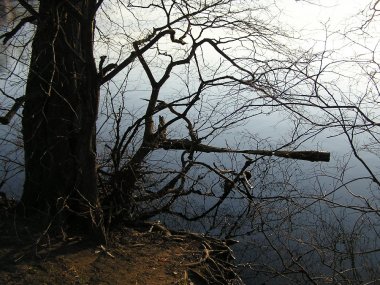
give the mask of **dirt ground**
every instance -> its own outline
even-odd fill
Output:
[[[240,284],[236,278],[231,261],[231,251],[224,241],[211,238],[206,238],[199,234],[171,232],[160,224],[154,223],[144,223],[144,226],[134,227],[122,227],[110,234],[108,245],[94,243],[79,236],[59,236],[53,239],[46,234],[31,234],[28,222],[23,226],[19,224],[12,226],[11,216],[0,215],[0,284],[19,285],[68,284],[109,284],[158,285],[175,284],[179,285],[224,284]]]
[[[26,244],[16,239],[11,240],[2,234],[0,249],[0,284],[111,284],[193,284],[189,276],[193,267],[201,262],[203,254],[201,241],[184,236],[168,236],[162,232],[142,231],[126,228],[119,232],[109,248],[103,245],[99,245],[83,240],[79,237],[72,237],[65,241],[45,241],[37,246],[33,244]]]
[[[25,218],[18,220],[11,210],[16,205],[15,201],[10,201],[0,196],[0,285],[5,284],[12,285],[77,284],[144,285],[160,285],[173,284],[180,285],[229,284],[242,284],[234,270],[232,252],[226,241],[203,236],[199,234],[171,231],[159,223],[153,222],[145,222],[132,226],[120,226],[108,234],[108,240],[107,244],[96,243],[78,235],[55,232],[54,238],[47,232],[43,222]]]

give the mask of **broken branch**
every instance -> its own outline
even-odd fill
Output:
[[[197,143],[187,139],[181,139],[179,140],[167,140],[160,143],[159,147],[169,150],[169,149],[176,150],[189,150],[208,153],[212,152],[217,153],[238,153],[255,155],[272,156],[311,161],[321,161],[328,162],[330,159],[330,152],[312,151],[282,151],[260,150],[240,150],[218,147]]]

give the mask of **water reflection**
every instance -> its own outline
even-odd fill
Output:
[[[251,200],[237,191],[227,199],[224,205],[200,220],[186,223],[182,219],[167,215],[161,216],[161,220],[178,229],[202,232],[225,238],[233,238],[241,241],[234,249],[244,280],[249,284],[312,284],[360,284],[374,280],[379,276],[378,266],[380,259],[378,252],[380,237],[378,233],[379,228],[377,212],[365,207],[364,202],[351,196],[348,189],[344,189],[339,181],[339,169],[323,182],[316,171],[303,162],[275,159],[265,159],[254,165],[252,170],[255,181]],[[185,208],[201,213],[210,206],[200,198],[188,199],[177,205],[179,212]],[[368,179],[360,182],[360,189],[367,189],[371,183]],[[209,161],[216,158],[208,157]],[[216,183],[209,181],[208,185]],[[357,185],[351,185],[353,190]],[[361,211],[356,210],[361,206]]]
[[[4,116],[11,109],[14,104],[16,99],[24,95],[24,91],[28,69],[30,42],[33,35],[34,26],[30,23],[26,23],[19,29],[15,35],[5,42],[3,37],[0,41],[0,116]],[[19,198],[23,183],[23,160],[22,141],[20,135],[21,127],[19,113],[12,120],[8,126],[0,125],[0,146],[1,150],[0,155],[0,184],[6,182],[0,190],[7,192],[9,196]],[[23,18],[31,16],[17,0],[0,0],[0,36],[10,32],[18,25]],[[38,1],[29,1],[27,2],[37,9]]]
[[[29,23],[25,23],[22,28],[18,30],[17,34],[6,42],[4,42],[4,38],[1,39],[0,48],[0,74],[12,71],[15,66],[18,62],[25,64],[27,63],[28,57],[23,55],[32,35],[33,26]],[[24,18],[31,15],[22,7],[17,0],[0,0],[0,36],[13,30],[20,22]],[[36,8],[39,2],[34,0],[29,2],[29,4]]]
[[[11,5],[10,0],[1,0],[0,5],[0,35],[2,35],[7,31],[8,23],[12,21],[13,17],[13,14],[11,10]],[[5,47],[3,43],[3,40],[1,40],[0,47],[0,73],[2,73],[6,68],[6,64],[7,56],[5,52]]]
[[[222,205],[198,221],[186,223],[175,215],[160,217],[178,229],[193,230],[227,238],[238,238],[242,242],[235,248],[248,284],[263,282],[267,284],[292,284],[296,281],[300,284],[311,283],[309,278],[318,283],[360,283],[360,280],[369,280],[378,274],[376,267],[378,260],[379,236],[378,209],[366,206],[366,199],[371,197],[371,184],[370,179],[364,178],[365,173],[358,165],[356,161],[339,158],[326,165],[319,165],[282,159],[263,158],[257,161],[250,169],[254,178],[252,191],[247,195],[244,188],[235,189]],[[187,173],[190,178],[183,189],[194,189],[194,194],[178,200],[171,210],[184,212],[189,215],[202,213],[216,201],[222,191],[224,180],[194,167],[194,171]],[[27,62],[27,53],[22,57],[29,36],[27,28],[19,42],[10,42],[7,51],[1,46],[0,69],[5,72],[19,67],[14,77],[1,81],[2,89],[5,93],[16,97],[22,95],[24,83],[20,78],[25,78]],[[153,192],[155,188],[161,188],[157,181],[167,182],[162,176],[178,172],[180,161],[178,153],[162,151],[151,154],[147,171],[159,173],[147,178],[144,186]],[[288,133],[287,126],[291,126],[290,122],[277,117],[278,113],[257,118],[245,127],[275,141]],[[1,3],[1,31],[10,30],[25,12],[15,1],[3,1]],[[239,169],[244,162],[241,156],[215,155],[208,154],[197,158],[199,162],[214,162],[227,168]],[[336,135],[332,146],[320,137],[315,137],[303,146],[308,149],[319,149],[332,151],[336,155],[335,149],[343,153],[351,153],[342,147],[343,141],[337,145]],[[109,144],[113,144],[112,128],[115,122],[111,122],[103,131]],[[226,136],[215,139],[213,143],[229,141],[244,128]],[[146,103],[140,100],[141,95],[127,92],[130,98],[136,95],[137,99],[128,102],[128,106]],[[119,120],[127,125],[137,110],[121,110],[130,116],[127,120]],[[277,148],[269,142],[261,146],[265,149]],[[245,140],[255,142],[255,137],[248,134]],[[178,126],[177,135],[187,130]],[[3,147],[1,156],[10,158]],[[116,90],[107,90],[114,96],[118,95]],[[366,276],[366,272],[371,268],[375,271]],[[319,135],[325,138],[332,134],[326,133]],[[347,184],[358,176],[363,178]],[[104,117],[100,116],[99,121],[105,121]],[[274,121],[281,121],[281,126]],[[106,110],[104,114],[112,114]],[[359,194],[363,197],[354,196]]]

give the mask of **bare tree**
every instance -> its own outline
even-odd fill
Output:
[[[375,167],[363,158],[363,150],[376,153],[378,120],[377,105],[378,79],[376,49],[367,48],[372,57],[350,59],[338,57],[336,51],[327,49],[328,37],[324,49],[315,51],[294,48],[300,39],[283,30],[276,23],[275,5],[258,2],[229,0],[197,1],[76,1],[40,1],[38,8],[29,1],[19,1],[17,5],[23,12],[1,37],[8,47],[22,46],[21,52],[14,60],[16,66],[28,68],[28,75],[11,67],[4,78],[1,122],[7,125],[21,116],[23,124],[23,145],[25,153],[25,182],[22,203],[26,208],[35,208],[53,217],[58,213],[62,218],[58,222],[75,223],[66,217],[74,212],[98,228],[111,227],[116,223],[133,222],[157,216],[184,229],[186,222],[197,230],[227,238],[238,238],[250,244],[244,266],[252,269],[255,280],[279,282],[357,284],[376,280],[375,254],[379,247],[371,242],[378,240],[378,174]],[[305,145],[326,133],[331,136],[346,137],[354,155],[369,174],[348,179],[350,162],[337,160],[333,170],[318,164],[308,178],[306,168],[312,168],[310,161],[329,161],[329,154],[318,149],[307,149]],[[280,121],[276,131],[277,141],[259,135],[272,117]],[[369,187],[372,195],[361,195],[350,188],[361,180],[372,181]],[[357,77],[342,70],[353,70],[351,66],[360,67],[365,77]],[[353,88],[368,79],[365,91],[358,94]],[[12,78],[18,78],[21,87],[17,93],[11,87]],[[370,141],[357,146],[364,133]],[[349,199],[337,199],[343,191],[350,194]],[[363,276],[363,268],[369,272],[368,276]],[[368,232],[377,236],[365,237]],[[371,7],[376,11],[377,1]]]
[[[251,235],[249,248],[254,248],[253,253],[248,253],[246,267],[251,269],[252,279],[275,284],[281,282],[296,284],[375,284],[379,279],[379,272],[376,265],[379,261],[379,239],[378,228],[379,214],[378,201],[379,197],[378,144],[379,111],[378,106],[379,83],[378,70],[378,32],[375,27],[377,8],[377,0],[368,4],[368,10],[363,11],[354,18],[340,31],[326,25],[326,39],[322,49],[313,51],[313,58],[305,71],[314,84],[305,85],[306,94],[293,96],[291,103],[283,97],[274,98],[277,105],[288,106],[299,129],[313,129],[316,134],[320,132],[334,138],[341,146],[335,150],[344,153],[346,157],[334,158],[335,165],[330,165],[316,170],[314,179],[308,178],[309,185],[292,182],[293,196],[291,191],[287,191],[287,195],[269,195],[257,200],[258,210],[252,212],[245,224],[251,225],[241,231]],[[333,42],[339,42],[341,48],[329,49]],[[349,146],[346,154],[339,148]]]

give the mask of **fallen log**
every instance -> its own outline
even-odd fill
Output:
[[[322,151],[282,151],[260,150],[242,150],[226,148],[211,146],[199,143],[186,139],[180,139],[178,140],[172,139],[160,142],[159,147],[168,150],[184,150],[201,152],[212,153],[238,153],[255,155],[270,156],[285,157],[283,158],[296,159],[310,161],[319,161],[328,162],[330,159],[330,153]]]

